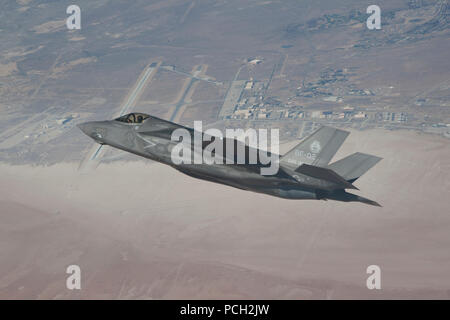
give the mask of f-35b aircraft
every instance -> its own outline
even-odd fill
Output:
[[[320,128],[284,155],[277,158],[278,171],[273,175],[261,175],[261,168],[268,165],[261,163],[259,157],[255,164],[246,163],[240,164],[235,161],[231,164],[226,162],[227,146],[233,145],[236,150],[242,146],[245,150],[247,160],[252,148],[237,139],[230,142],[230,138],[220,138],[223,142],[223,154],[217,155],[224,158],[223,163],[202,164],[188,163],[175,164],[172,158],[172,149],[180,142],[172,140],[172,133],[176,130],[181,128],[187,130],[193,136],[197,134],[205,135],[192,129],[156,117],[141,113],[130,113],[114,120],[88,122],[77,125],[83,132],[100,144],[105,144],[171,166],[177,170],[192,177],[223,184],[237,188],[266,194],[287,199],[329,199],[347,202],[354,201],[376,206],[381,206],[376,202],[346,191],[346,189],[358,189],[352,184],[361,176],[382,159],[380,157],[357,152],[333,163],[328,164],[350,132],[325,126]],[[204,140],[212,141],[219,137],[210,137]],[[192,142],[192,154],[197,153]],[[208,145],[203,141],[202,148]]]

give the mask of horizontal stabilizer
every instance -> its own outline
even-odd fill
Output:
[[[335,162],[328,166],[329,169],[331,169],[348,181],[354,181],[365,173],[382,159],[382,158],[375,156],[358,152],[339,160]]]
[[[294,171],[300,173],[307,176],[323,180],[330,182],[338,186],[343,189],[353,189],[360,190],[345,179],[330,169],[303,164]]]

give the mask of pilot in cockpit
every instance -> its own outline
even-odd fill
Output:
[[[132,124],[136,124],[141,123],[150,116],[142,113],[131,113],[120,117],[115,120],[117,121],[124,122]]]

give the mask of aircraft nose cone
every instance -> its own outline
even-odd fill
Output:
[[[77,124],[77,127],[84,133],[89,136],[91,136],[93,131],[93,127],[91,122],[85,122],[83,123]]]
[[[81,132],[82,131],[88,136],[93,139],[97,142],[101,144],[105,144],[104,139],[106,135],[107,131],[107,127],[105,123],[103,122],[94,121],[92,122],[87,122],[76,125],[80,128]]]

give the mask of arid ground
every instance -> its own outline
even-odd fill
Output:
[[[450,298],[450,292],[450,145],[446,139],[434,136],[401,131],[375,131],[352,132],[335,159],[357,151],[372,153],[385,159],[355,183],[361,190],[360,194],[382,204],[382,209],[362,204],[318,201],[290,201],[239,190],[190,178],[166,166],[141,159],[103,163],[94,169],[78,171],[78,163],[62,163],[49,166],[24,166],[0,165],[0,299],[34,298],[116,298],[120,299],[137,298],[153,299],[186,298],[302,299],[319,298],[355,299],[366,298]],[[82,289],[71,291],[66,288],[66,267],[72,264],[80,265]],[[373,264],[381,267],[381,290],[367,290],[366,285],[366,267]]]

